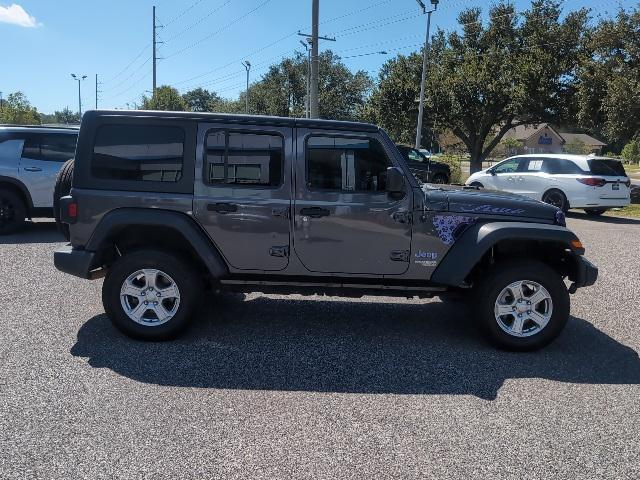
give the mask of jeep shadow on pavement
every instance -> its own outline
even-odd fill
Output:
[[[54,254],[55,265],[61,271],[88,279],[103,277],[103,306],[116,327],[133,338],[156,341],[175,337],[187,327],[200,297],[220,290],[288,294],[463,298],[472,306],[476,324],[494,346],[514,350],[532,350],[547,345],[563,330],[570,313],[569,294],[596,281],[598,270],[584,258],[582,242],[566,227],[564,214],[555,207],[517,195],[419,183],[386,132],[370,124],[320,120],[191,113],[130,111],[89,111],[83,116],[73,168],[65,177],[71,184],[70,195],[60,198],[60,220],[69,227],[70,244]],[[70,186],[57,185],[56,191],[63,192]]]
[[[640,385],[640,359],[633,349],[623,345],[580,318],[571,318],[564,333],[542,353],[516,353],[499,351],[488,347],[473,334],[474,315],[463,316],[462,307],[449,303],[412,304],[395,302],[369,303],[357,301],[288,298],[283,300],[261,296],[244,301],[238,296],[224,295],[206,303],[188,332],[175,342],[156,343],[132,341],[114,329],[105,314],[90,318],[79,330],[71,355],[85,358],[93,368],[108,368],[117,374],[143,383],[174,387],[271,391],[372,394],[469,395],[493,401],[506,380],[541,379],[584,385]]]

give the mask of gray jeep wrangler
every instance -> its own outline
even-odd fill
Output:
[[[70,195],[60,198],[60,219],[69,226],[70,244],[54,253],[55,266],[61,271],[87,279],[105,278],[102,291],[104,308],[116,327],[133,338],[159,340],[175,337],[187,326],[203,291],[225,291],[352,296],[448,297],[470,301],[475,322],[494,345],[511,350],[532,350],[546,345],[560,333],[569,318],[569,294],[596,281],[598,270],[583,257],[584,249],[578,238],[566,228],[564,216],[557,208],[519,196],[464,187],[419,185],[401,155],[386,133],[374,125],[334,121],[191,113],[128,111],[89,111],[83,117],[75,159]]]

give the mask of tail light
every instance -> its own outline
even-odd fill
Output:
[[[78,214],[77,207],[77,203],[73,202],[75,203],[69,203],[67,206],[67,213],[69,218],[73,219],[77,219],[77,212]]]
[[[579,182],[589,186],[596,187],[602,187],[606,184],[606,180],[602,178],[592,177],[588,177],[586,178],[579,178],[577,179]]]
[[[625,183],[624,181],[624,186],[625,184],[627,188],[630,188],[631,186],[631,179],[629,178],[628,177]]]

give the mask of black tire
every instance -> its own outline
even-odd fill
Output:
[[[599,216],[605,213],[608,209],[606,208],[588,208],[590,209],[585,209],[586,214],[590,216]]]
[[[0,187],[0,235],[5,235],[13,233],[21,229],[24,225],[27,213],[27,208],[25,203],[21,196],[12,189],[4,187]]]
[[[480,188],[484,188],[484,185],[479,182],[472,182],[470,185],[470,186]]]
[[[539,349],[549,344],[560,334],[567,322],[570,312],[570,304],[569,293],[561,276],[544,263],[536,261],[511,261],[497,264],[489,271],[485,277],[479,279],[475,294],[475,310],[479,328],[489,342],[498,348],[513,351],[530,351]],[[550,318],[547,324],[536,332],[535,325],[531,320],[524,320],[523,333],[527,324],[531,329],[531,336],[516,336],[507,332],[500,325],[495,313],[495,307],[499,297],[506,287],[518,281],[536,282],[547,290],[551,298],[552,309]],[[501,318],[505,324],[509,321],[509,314]],[[513,323],[516,319],[514,313],[512,319]]]
[[[135,339],[149,341],[160,341],[174,338],[184,331],[190,323],[192,315],[199,301],[202,288],[201,277],[188,260],[160,250],[138,250],[127,254],[119,258],[109,270],[104,282],[102,292],[102,297],[104,309],[116,328],[125,334]],[[174,281],[179,291],[179,302],[173,315],[167,322],[159,325],[151,325],[138,323],[129,317],[122,304],[120,294],[123,284],[129,277],[142,269],[157,269]],[[148,321],[153,321],[152,305],[144,313],[152,318]],[[155,299],[154,292],[149,292],[150,297],[145,297]],[[163,304],[169,311],[172,305]]]
[[[446,174],[435,174],[433,177],[432,183],[437,184],[448,184],[449,180]]]
[[[560,190],[556,189],[552,189],[544,193],[542,200],[543,202],[555,206],[561,210],[565,213],[567,213],[570,207],[570,206],[565,194]]]
[[[68,242],[70,238],[69,225],[60,221],[60,198],[69,195],[71,190],[74,166],[74,159],[70,159],[64,163],[57,176],[54,189],[53,204],[54,217],[58,230],[63,234]]]

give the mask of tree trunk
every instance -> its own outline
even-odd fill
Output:
[[[471,157],[470,162],[470,173],[473,174],[483,169],[482,164],[485,158],[483,154],[484,141],[477,138],[475,142],[469,150],[469,152]]]

